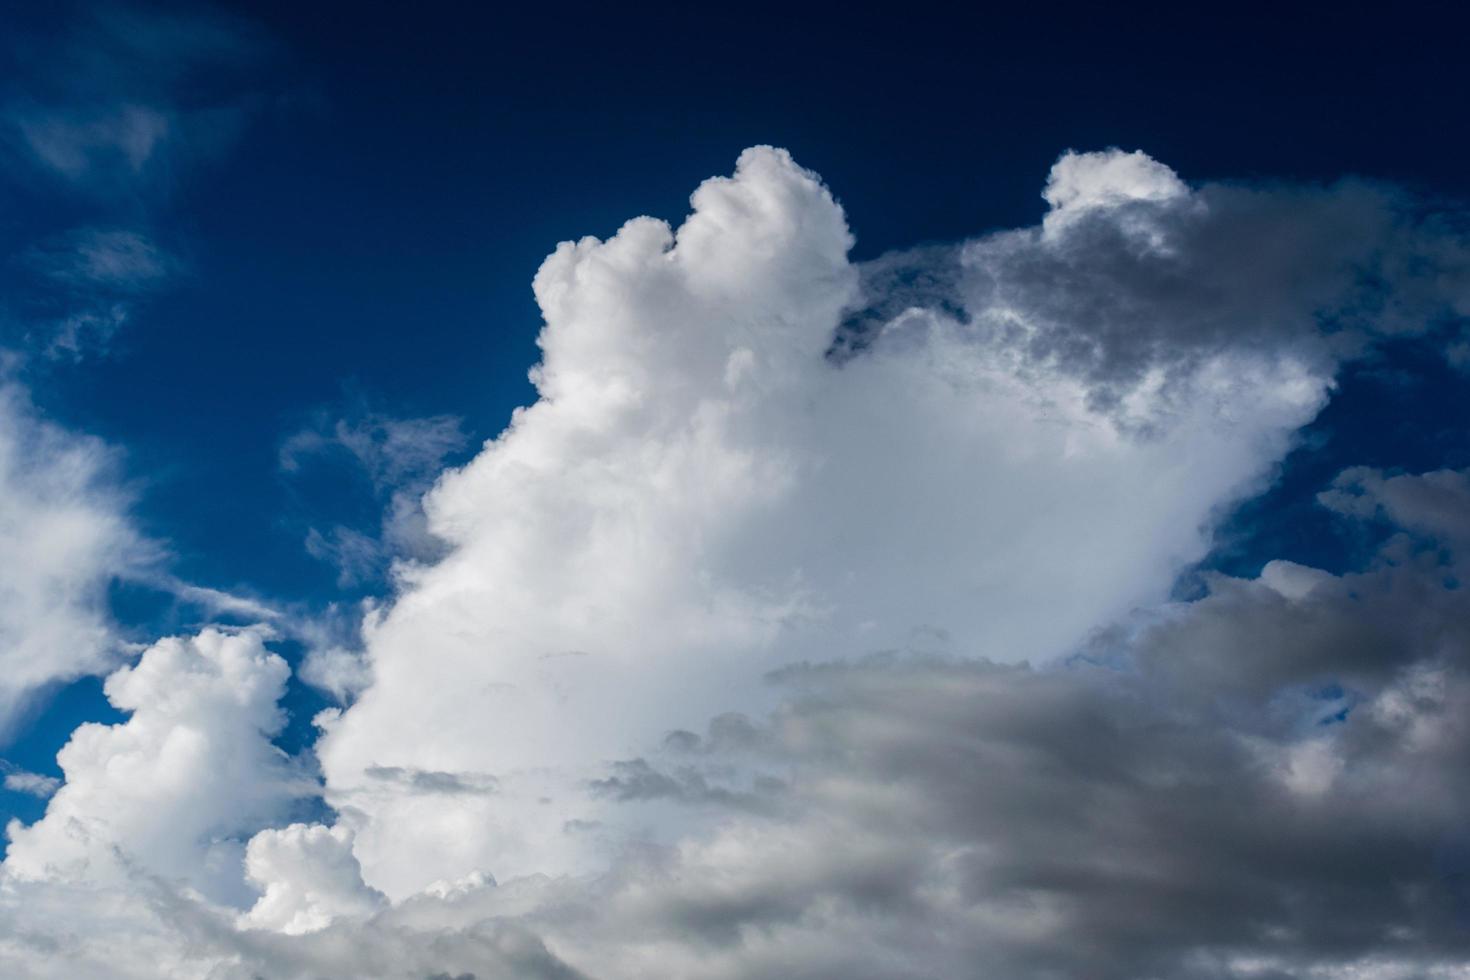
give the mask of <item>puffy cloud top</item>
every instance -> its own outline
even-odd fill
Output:
[[[1067,153],[1062,155],[1051,169],[1043,194],[1051,209],[1044,219],[1044,229],[1051,234],[1058,234],[1067,223],[1087,213],[1101,209],[1115,210],[1137,202],[1158,203],[1178,201],[1189,197],[1190,190],[1171,168],[1153,159],[1141,151],[1126,153],[1115,149],[1101,152]]]
[[[285,721],[277,705],[290,670],[280,657],[266,650],[259,633],[206,630],[193,638],[166,638],[145,651],[135,666],[124,666],[108,677],[105,688],[109,701],[132,716],[120,725],[83,724],[57,755],[66,781],[49,802],[44,818],[28,827],[11,821],[5,873],[21,878],[116,881],[138,871],[187,882],[218,901],[239,902],[249,894],[242,884],[241,843],[230,839],[287,813],[292,800],[308,791],[301,774],[269,740]]]

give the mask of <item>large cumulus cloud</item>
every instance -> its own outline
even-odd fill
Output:
[[[256,631],[164,640],[108,682],[126,724],[79,731],[63,758],[67,779],[39,824],[12,827],[0,902],[14,928],[0,939],[0,965],[39,976],[384,977],[1224,977],[1453,975],[1465,958],[1467,628],[1463,589],[1470,495],[1464,472],[1345,471],[1320,498],[1344,522],[1376,521],[1387,542],[1356,571],[1339,574],[1278,560],[1249,578],[1211,577],[1201,599],[1169,601],[1177,575],[1206,554],[1221,509],[1258,489],[1331,393],[1336,368],[1388,336],[1435,330],[1465,311],[1465,247],[1401,191],[1349,183],[1327,188],[1190,184],[1141,153],[1064,154],[1051,174],[1040,225],[853,265],[844,213],[819,180],[778,150],[759,147],[697,191],[680,227],[640,217],[609,239],[562,244],[534,281],[545,318],[537,400],[464,467],[444,473],[424,499],[425,525],[444,557],[397,564],[395,594],[367,618],[358,661],[335,645],[317,671],[349,702],[318,717],[324,821],[299,822],[300,768],[272,748],[285,669]],[[70,933],[56,924],[63,905],[86,923]]]
[[[1166,167],[1138,153],[1066,154],[1051,173],[1044,223],[915,259],[945,285],[938,299],[876,288],[846,257],[851,240],[841,209],[818,180],[777,149],[747,150],[732,177],[706,181],[679,229],[646,217],[629,222],[611,240],[564,243],[543,265],[534,283],[546,320],[535,378],[541,397],[465,467],[445,474],[424,501],[430,531],[448,543],[448,557],[430,567],[403,567],[397,603],[367,630],[368,687],[341,716],[327,719],[320,748],[330,800],[354,823],[366,880],[395,898],[480,866],[504,873],[589,870],[607,858],[600,838],[561,829],[609,819],[585,787],[607,757],[638,754],[668,731],[726,709],[758,710],[768,697],[757,678],[793,661],[910,647],[1008,662],[1061,656],[1107,620],[1165,596],[1178,570],[1205,553],[1213,513],[1260,481],[1326,399],[1337,360],[1378,326],[1358,283],[1383,276],[1381,255],[1426,252],[1440,240],[1399,215],[1393,195],[1350,186],[1326,191],[1190,188]],[[413,783],[373,776],[383,768],[495,778],[498,791],[445,808]],[[1416,303],[1426,317],[1455,298],[1442,288]]]

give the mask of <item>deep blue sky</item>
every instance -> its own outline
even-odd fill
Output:
[[[255,38],[249,60],[185,80],[168,96],[185,106],[221,98],[250,107],[240,128],[139,191],[84,193],[8,169],[2,222],[11,285],[26,272],[12,260],[40,236],[80,223],[143,225],[187,266],[168,289],[148,298],[104,353],[32,366],[25,377],[48,415],[124,447],[143,525],[177,551],[176,573],[195,582],[317,605],[376,588],[338,589],[333,569],[304,552],[306,527],[336,521],[370,524],[378,502],[348,472],[287,479],[276,464],[282,442],[316,415],[370,409],[398,416],[457,414],[475,441],[496,434],[514,406],[528,401],[538,319],[529,280],[559,239],[607,234],[642,212],[678,220],[698,180],[730,169],[743,146],[774,142],[823,175],[847,208],[860,256],[1035,221],[1046,170],[1063,148],[1140,147],[1190,180],[1218,177],[1326,180],[1351,173],[1467,195],[1463,16],[1396,5],[1392,15],[1214,6],[1189,12],[1032,4],[1023,12],[938,13],[910,3],[878,11],[793,5],[537,5],[253,2],[224,5]],[[1443,426],[1426,432],[1424,406],[1401,404],[1382,374],[1351,378],[1270,501],[1238,514],[1215,565],[1245,571],[1264,554],[1342,563],[1351,549],[1311,516],[1310,497],[1341,465],[1466,465],[1465,418],[1455,381],[1402,350],[1393,366],[1423,372]],[[0,71],[11,99],[65,88],[45,59],[75,31],[81,7],[0,12],[8,57]],[[62,697],[7,757],[41,771],[79,717],[105,716],[93,681]],[[157,626],[147,600],[120,596],[142,633]]]

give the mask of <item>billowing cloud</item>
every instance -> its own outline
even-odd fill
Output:
[[[259,633],[207,630],[195,637],[163,639],[144,652],[135,665],[122,667],[108,677],[105,689],[111,703],[131,716],[118,725],[86,724],[76,730],[57,758],[66,780],[49,802],[44,818],[29,826],[11,822],[5,872],[20,879],[123,880],[134,871],[186,882],[217,901],[238,901],[246,894],[241,883],[242,834],[288,814],[291,801],[309,792],[309,782],[269,740],[286,721],[277,704],[290,671],[282,659],[266,650]],[[270,846],[262,844],[254,853],[250,873],[269,866]]]
[[[283,829],[261,831],[250,840],[244,864],[249,881],[263,892],[244,920],[248,926],[275,929],[289,935],[313,932],[343,919],[367,917],[382,904],[382,897],[363,884],[358,864],[351,850],[351,839],[345,827],[328,828],[318,825],[294,824]]]
[[[1365,571],[1344,575],[1271,565],[1258,579],[1217,579],[1204,599],[1163,608],[1122,635],[1098,634],[1085,657],[1043,668],[906,652],[786,668],[774,677],[780,703],[765,716],[717,715],[696,731],[675,731],[646,756],[610,764],[597,791],[616,808],[668,801],[696,828],[673,843],[626,846],[606,871],[590,877],[496,880],[479,870],[386,906],[359,878],[346,828],[292,826],[252,840],[247,867],[263,894],[238,932],[217,908],[142,883],[143,906],[63,883],[37,897],[34,882],[12,881],[0,895],[35,944],[56,933],[43,904],[67,895],[94,925],[54,963],[86,963],[127,928],[126,952],[157,946],[177,976],[608,977],[968,976],[973,975],[1222,978],[1358,975],[1377,978],[1457,976],[1466,957],[1467,793],[1470,620],[1463,591],[1444,583],[1464,560],[1434,535],[1391,544]],[[456,809],[464,797],[435,789],[440,808]],[[96,975],[148,976],[145,967]]]
[[[32,827],[12,826],[0,904],[13,929],[0,943],[0,966],[38,976],[732,977],[1246,977],[1463,975],[1470,639],[1463,581],[1470,495],[1463,472],[1345,471],[1320,497],[1341,521],[1377,521],[1388,538],[1360,570],[1340,574],[1281,560],[1244,579],[1210,575],[1201,599],[1170,601],[1177,575],[1205,556],[1222,509],[1263,487],[1300,428],[1326,403],[1343,360],[1465,311],[1465,246],[1397,190],[1349,183],[1327,188],[1192,185],[1142,153],[1064,154],[1052,172],[1039,225],[853,265],[844,213],[820,181],[779,150],[758,147],[697,190],[682,225],[635,218],[610,239],[562,244],[534,283],[544,316],[536,401],[465,465],[442,473],[423,499],[424,528],[444,552],[399,561],[393,596],[367,610],[360,656],[332,644],[309,663],[346,704],[318,715],[322,796],[334,813],[309,823],[291,805],[303,770],[271,747],[286,668],[256,631],[163,640],[107,682],[127,723],[82,728],[61,757],[67,781]],[[287,444],[286,468],[331,444],[391,482],[396,460],[437,459],[440,426],[411,431],[407,454],[388,426],[320,430]],[[59,907],[85,923],[72,934],[57,927]]]
[[[945,301],[882,294],[846,256],[852,239],[832,195],[781,151],[758,147],[743,154],[734,177],[706,181],[681,227],[636,218],[609,240],[565,243],[545,262],[534,283],[546,320],[535,381],[541,396],[472,462],[443,476],[424,502],[431,532],[451,547],[444,561],[407,573],[396,606],[368,625],[367,661],[374,683],[327,729],[319,747],[331,802],[351,816],[366,880],[396,898],[480,866],[502,874],[596,868],[617,833],[575,834],[544,818],[546,798],[572,826],[617,819],[587,786],[607,759],[638,756],[665,733],[726,709],[758,710],[770,700],[758,677],[789,664],[898,648],[1013,662],[1061,656],[1114,617],[1165,597],[1177,571],[1206,552],[1212,514],[1256,485],[1325,400],[1344,344],[1322,334],[1321,321],[1351,316],[1359,335],[1376,328],[1358,284],[1392,244],[1427,253],[1432,237],[1399,215],[1393,194],[1349,185],[1334,190],[1189,188],[1166,167],[1138,154],[1064,155],[1047,185],[1052,211],[1041,225],[918,256]],[[448,810],[409,787],[368,778],[376,766],[495,775],[499,796]],[[1454,302],[1446,289],[1421,304]]]

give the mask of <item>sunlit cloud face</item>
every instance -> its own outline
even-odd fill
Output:
[[[543,317],[535,400],[462,466],[438,470],[464,438],[456,418],[323,420],[285,439],[276,462],[288,478],[324,454],[348,454],[363,467],[388,515],[358,563],[344,535],[307,537],[355,583],[387,571],[390,593],[368,606],[359,637],[314,648],[299,672],[342,702],[315,717],[321,737],[297,759],[277,747],[289,670],[267,629],[207,630],[151,643],[104,686],[124,722],[80,727],[60,755],[65,778],[38,822],[11,824],[0,901],[19,925],[0,962],[28,976],[103,968],[99,975],[312,976],[947,976],[1249,977],[1351,969],[1385,978],[1451,968],[1466,955],[1456,910],[1467,751],[1464,601],[1459,584],[1470,499],[1463,470],[1400,474],[1353,468],[1320,489],[1339,519],[1389,529],[1368,565],[1342,575],[1281,560],[1248,577],[1213,576],[1191,602],[1172,589],[1207,553],[1224,510],[1259,491],[1331,395],[1341,366],[1465,311],[1467,249],[1402,191],[1350,183],[1324,188],[1190,183],[1143,152],[1064,153],[1045,182],[1040,224],[854,264],[846,215],[820,179],[779,149],[758,146],[696,190],[681,225],[638,217],[609,239],[561,243],[533,281]],[[112,240],[98,268],[137,275],[149,254],[141,242]],[[88,923],[61,958],[41,961],[62,905]]]

